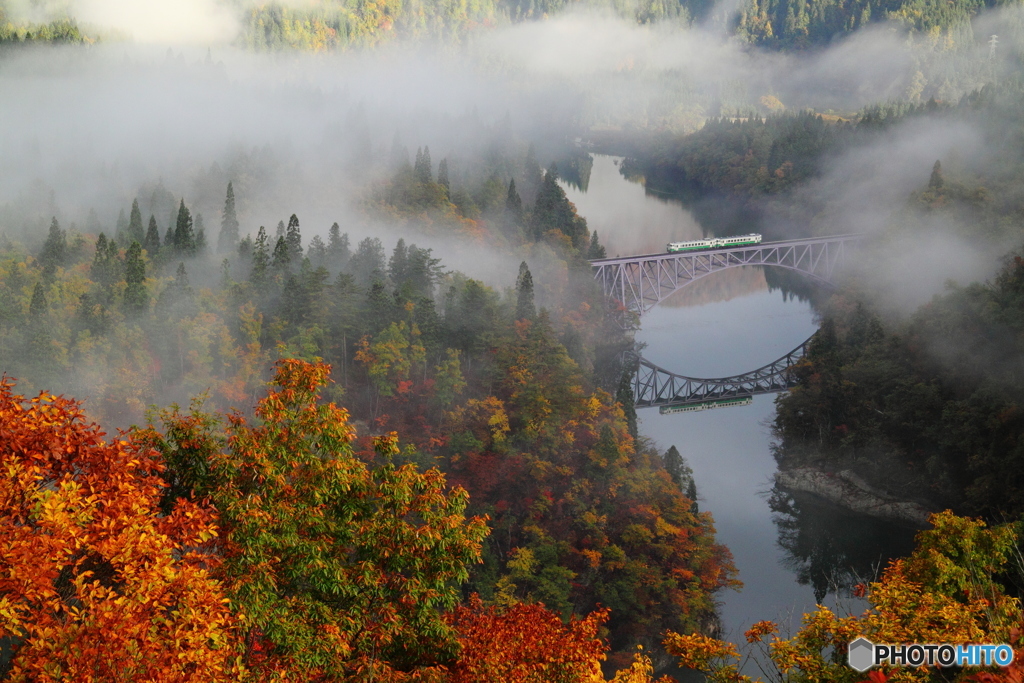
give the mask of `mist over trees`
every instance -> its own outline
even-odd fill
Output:
[[[767,238],[866,231],[874,237],[833,295],[799,289],[783,275],[769,281],[814,299],[823,326],[794,372],[801,383],[778,400],[775,422],[779,466],[853,472],[890,494],[986,521],[937,514],[913,551],[859,590],[871,610],[860,619],[820,611],[788,641],[770,621],[753,624],[746,641],[771,645],[771,666],[801,679],[856,680],[842,661],[848,634],[937,642],[1007,641],[1019,621],[1022,415],[1024,110],[1020,9],[981,3],[745,1],[731,17],[706,1],[616,3],[610,16],[581,16],[560,0],[368,4],[233,4],[226,30],[235,47],[120,48],[125,32],[0,2],[0,85],[4,87],[0,208],[0,452],[5,577],[0,582],[0,678],[31,681],[59,668],[67,676],[141,680],[156,666],[168,680],[576,681],[647,682],[681,662],[724,682],[743,680],[721,635],[716,601],[739,584],[731,554],[719,541],[685,451],[646,439],[634,405],[635,317],[600,292],[589,265],[609,252],[565,192],[588,189],[594,150],[625,157],[619,170],[649,191],[692,207],[711,234],[735,234],[749,218]],[[776,492],[772,502],[798,577],[824,596],[830,565],[870,563],[851,549],[830,547],[810,518],[815,506]],[[720,219],[708,207],[721,199],[741,220]],[[300,52],[350,52],[351,62]]]

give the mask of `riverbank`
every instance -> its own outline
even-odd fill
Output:
[[[934,511],[919,503],[899,500],[872,486],[854,472],[847,470],[828,472],[811,467],[800,467],[776,471],[775,482],[780,488],[812,494],[850,511],[882,519],[926,527],[930,516]]]

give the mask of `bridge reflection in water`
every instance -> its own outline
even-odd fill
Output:
[[[689,377],[670,372],[641,357],[634,381],[635,407],[664,407],[663,412],[688,412],[702,408],[714,408],[748,404],[744,398],[786,390],[795,384],[790,368],[804,357],[813,336],[793,350],[773,362],[755,370],[735,376],[714,379]]]
[[[730,268],[754,265],[781,267],[799,272],[823,284],[832,285],[834,276],[845,260],[851,243],[861,239],[863,235],[853,234],[771,242],[748,246],[679,253],[665,253],[596,260],[592,262],[595,278],[601,285],[605,295],[623,309],[640,316],[676,291],[709,274]],[[753,371],[730,377],[710,379],[679,375],[640,358],[634,381],[635,407],[661,407],[663,412],[684,412],[748,404],[751,396],[784,391],[796,383],[789,369],[803,357],[811,339],[775,361]]]

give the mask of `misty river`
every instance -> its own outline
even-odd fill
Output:
[[[731,549],[744,589],[720,594],[720,613],[726,638],[746,648],[743,632],[756,621],[770,619],[779,623],[782,635],[796,633],[803,613],[814,610],[817,598],[809,576],[832,577],[848,585],[852,576],[873,580],[870,571],[911,548],[913,530],[851,514],[805,496],[785,514],[772,511],[769,500],[776,466],[771,450],[775,395],[754,396],[752,405],[694,413],[662,415],[654,408],[639,409],[640,433],[655,440],[661,452],[674,444],[692,467],[697,485],[700,510],[713,513],[719,541]],[[680,291],[642,317],[637,340],[647,345],[642,354],[655,364],[681,374],[698,377],[718,377],[742,373],[772,362],[805,341],[818,327],[811,304],[769,289],[761,268],[727,270],[705,278]],[[691,239],[702,235],[701,227],[681,203],[648,195],[641,184],[628,181],[618,172],[618,158],[596,155],[586,192],[566,184],[567,195],[613,256],[661,251],[667,241]],[[837,611],[860,613],[866,604],[843,591],[829,590],[822,603]],[[750,662],[746,673],[758,673]]]

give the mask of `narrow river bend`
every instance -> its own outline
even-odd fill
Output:
[[[767,618],[778,622],[784,635],[798,630],[802,613],[814,610],[817,596],[808,575],[819,575],[819,595],[823,593],[821,564],[847,581],[854,570],[864,578],[864,566],[883,567],[888,559],[909,549],[913,531],[848,513],[818,501],[802,499],[797,517],[772,512],[769,501],[776,465],[772,456],[770,424],[775,414],[774,395],[755,397],[749,406],[663,416],[653,408],[639,410],[640,433],[655,440],[662,452],[674,443],[695,473],[700,507],[714,515],[719,541],[731,548],[744,588],[722,593],[720,614],[727,639],[745,646],[744,631],[753,623]],[[637,340],[646,345],[642,354],[657,365],[687,376],[716,377],[739,374],[769,363],[799,345],[818,328],[811,304],[769,289],[762,271],[756,268],[727,270],[695,282],[643,316]],[[641,184],[627,181],[618,171],[618,158],[596,155],[586,191],[564,185],[570,200],[606,246],[609,256],[662,251],[666,242],[701,237],[703,229],[680,203],[649,196]],[[828,591],[822,603],[842,612],[860,612],[865,605],[842,592]],[[842,565],[856,554],[855,568]],[[752,664],[745,673],[759,673]],[[780,531],[788,542],[780,544]]]

